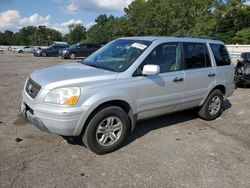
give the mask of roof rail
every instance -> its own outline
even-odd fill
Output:
[[[197,38],[204,39],[217,40],[215,37],[203,36],[199,36],[185,35],[178,35],[174,37],[185,38]]]

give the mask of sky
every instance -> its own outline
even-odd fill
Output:
[[[16,32],[22,27],[30,25],[35,26],[44,25],[48,27],[53,28],[59,31],[64,34],[68,32],[68,25],[74,23],[80,23],[88,28],[95,23],[95,19],[98,15],[103,14],[118,16],[122,16],[124,13],[123,9],[129,5],[133,0],[0,0],[0,31],[11,30]]]

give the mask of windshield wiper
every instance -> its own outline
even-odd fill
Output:
[[[85,65],[93,67],[100,69],[108,70],[114,72],[116,72],[114,69],[107,67],[99,65],[92,64],[88,64],[82,63]]]

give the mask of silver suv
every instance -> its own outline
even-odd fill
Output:
[[[25,117],[32,121],[34,125],[43,131],[66,136],[80,136],[87,147],[97,154],[103,154],[111,152],[119,148],[127,137],[129,132],[133,130],[137,121],[143,119],[181,110],[198,107],[200,118],[211,121],[221,115],[222,111],[223,98],[231,95],[234,91],[234,66],[230,64],[230,58],[223,42],[215,40],[186,37],[130,37],[115,40],[100,49],[80,63],[74,63],[47,68],[33,72],[27,80],[22,95],[23,99],[21,109]]]

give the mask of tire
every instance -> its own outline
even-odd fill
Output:
[[[48,56],[47,55],[46,52],[41,52],[41,56],[44,57]]]
[[[222,114],[223,108],[223,95],[221,91],[222,90],[217,89],[215,90],[213,90],[209,95],[203,105],[200,109],[198,113],[201,118],[205,120],[209,121],[213,120],[217,118]]]
[[[23,51],[21,50],[19,50],[18,53],[23,53]]]
[[[70,53],[69,56],[70,59],[75,59],[76,57],[77,56],[73,53]]]
[[[129,132],[129,127],[130,127],[128,115],[126,114],[124,110],[119,107],[115,106],[109,106],[104,108],[103,108],[98,111],[93,115],[88,124],[82,138],[84,144],[88,148],[93,152],[100,155],[106,154],[115,151],[121,147]],[[116,134],[116,137],[112,136]]]

